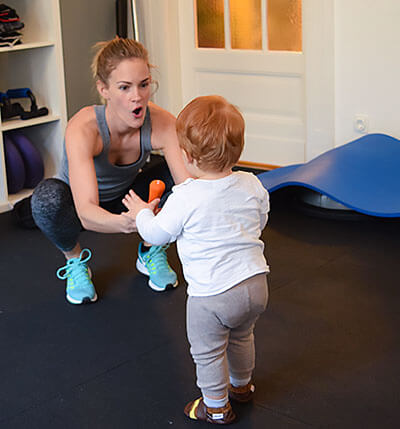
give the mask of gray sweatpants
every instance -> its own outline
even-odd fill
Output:
[[[258,274],[240,283],[234,287],[218,295],[205,297],[197,297],[189,296],[187,302],[187,332],[191,353],[196,366],[197,384],[205,397],[220,397],[226,395],[230,376],[237,380],[249,380],[255,367],[254,325],[260,314],[265,310],[268,299],[268,290],[266,274]]]

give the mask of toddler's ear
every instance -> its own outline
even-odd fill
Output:
[[[182,148],[182,153],[184,158],[189,164],[193,163],[193,159],[190,154],[186,152],[186,150]]]

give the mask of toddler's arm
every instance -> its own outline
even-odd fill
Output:
[[[128,210],[128,212],[124,214],[134,219],[136,219],[137,214],[144,209],[149,209],[153,212],[160,200],[158,197],[149,203],[144,202],[133,190],[130,190],[128,194],[126,194],[122,201],[122,202]]]
[[[268,214],[266,213],[262,213],[260,216],[260,224],[261,230],[262,232],[265,227],[267,223],[268,218]]]
[[[149,203],[145,203],[140,197],[135,194],[133,190],[130,190],[129,192],[122,201],[122,202],[128,210],[128,212],[123,214],[136,219],[136,225],[139,233],[145,241],[153,245],[163,245],[175,240],[175,238],[160,227],[155,216],[153,211],[159,202],[158,198]]]
[[[157,218],[151,210],[147,209],[142,209],[138,214],[136,219],[136,223],[138,231],[142,238],[147,242],[157,246],[166,244],[170,242],[175,241],[175,237],[174,237],[159,226],[157,222]]]

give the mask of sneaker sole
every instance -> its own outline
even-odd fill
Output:
[[[87,304],[95,302],[98,298],[97,294],[94,294],[96,295],[92,298],[88,297],[85,297],[81,300],[77,300],[67,295],[66,296],[67,301],[72,304]]]
[[[85,297],[81,300],[80,301],[73,298],[66,294],[66,298],[69,303],[77,305],[83,304],[87,304],[91,303],[96,302],[98,298],[97,294],[96,292],[93,298],[87,297]],[[92,278],[92,273],[90,267],[88,267],[88,269],[89,277]]]
[[[178,280],[176,280],[175,284],[171,285],[171,284],[168,285],[164,288],[162,288],[153,283],[150,278],[149,279],[148,284],[151,289],[157,292],[162,292],[171,289],[176,288],[178,285]],[[136,267],[139,272],[149,277],[149,272],[148,271],[144,264],[141,262],[139,258],[136,261]]]

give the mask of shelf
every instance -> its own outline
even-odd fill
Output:
[[[26,120],[17,119],[13,120],[6,120],[0,124],[0,131],[6,131],[23,128],[46,123],[52,122],[60,120],[60,115],[47,115],[43,116]]]
[[[30,196],[33,192],[33,189],[24,189],[19,192],[15,194],[9,194],[8,197],[8,201],[11,206],[13,206],[19,201],[26,197]]]
[[[52,46],[56,45],[51,41],[44,41],[42,42],[35,42],[23,43],[19,45],[16,45],[12,47],[1,47],[0,49],[0,53],[3,52],[9,52],[25,50],[39,48]]]
[[[11,47],[0,47],[0,91],[5,91],[10,88],[30,88],[35,95],[38,106],[46,106],[49,114],[31,119],[23,120],[18,116],[7,119],[0,117],[0,212],[11,210],[18,201],[32,194],[33,189],[24,189],[15,194],[8,194],[7,179],[8,167],[13,173],[13,165],[7,165],[8,158],[5,149],[4,141],[8,134],[21,133],[29,139],[41,155],[44,166],[45,178],[52,177],[58,170],[62,157],[64,135],[67,119],[60,16],[60,0],[9,0],[9,6],[16,9],[24,25],[22,32],[22,43]],[[27,97],[21,97],[20,103],[23,110],[29,112],[32,104]]]
[[[0,201],[0,213],[6,212],[12,209],[13,208],[8,201]]]
[[[8,197],[8,201],[0,201],[0,213],[2,213],[13,209],[14,205],[19,201],[29,196],[33,193],[33,189],[24,189],[19,192],[15,194],[9,194]]]

